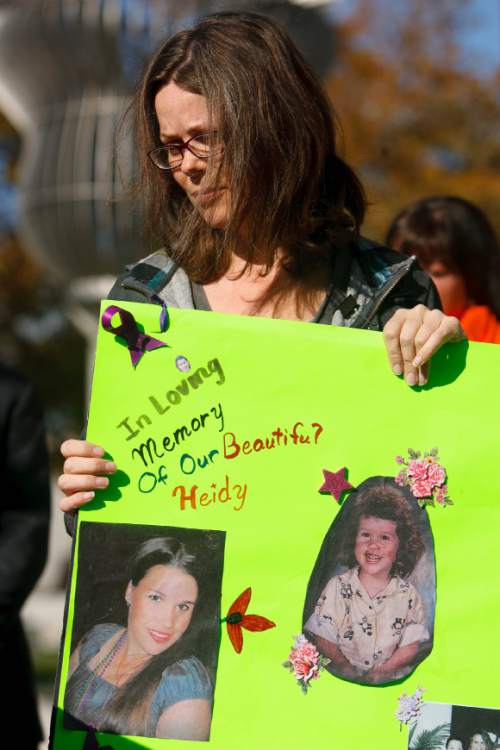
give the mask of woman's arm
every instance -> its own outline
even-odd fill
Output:
[[[208,740],[210,732],[211,714],[211,706],[209,701],[205,699],[192,699],[178,702],[163,711],[159,718],[156,728],[156,737],[163,738],[191,740]]]

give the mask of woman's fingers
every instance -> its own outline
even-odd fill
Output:
[[[410,386],[423,385],[427,382],[430,358],[445,342],[462,340],[465,336],[458,320],[452,317],[446,316],[440,310],[430,310],[421,304],[409,310],[401,308],[393,315],[384,328],[384,336],[388,357],[393,371],[398,375],[404,375],[406,381]]]
[[[116,470],[116,465],[112,462],[104,459],[88,458],[74,456],[66,459],[63,468],[64,475],[92,474],[94,475],[105,474],[113,474]]]
[[[61,499],[60,504],[60,509],[64,512],[72,512],[76,510],[80,507],[94,498],[95,494],[94,492],[80,492],[69,496],[65,496]]]
[[[458,319],[454,317],[441,315],[442,317],[438,324],[419,348],[416,358],[415,364],[418,365],[429,360],[436,351],[446,342],[455,342],[467,338]]]
[[[63,456],[66,458],[73,456],[88,457],[102,457],[105,452],[103,448],[84,440],[68,439],[61,444],[60,450]]]
[[[69,439],[61,445],[61,452],[65,459],[63,471],[58,480],[58,486],[65,495],[60,504],[61,510],[68,512],[75,510],[94,498],[96,490],[105,488],[110,484],[107,475],[112,474],[116,471],[116,464],[103,458],[105,451],[101,446],[95,445],[86,441]]]
[[[106,477],[89,474],[90,475],[80,474],[72,475],[64,472],[58,479],[58,487],[67,495],[82,491],[92,491],[96,489],[101,489],[106,488],[109,484],[109,479]]]
[[[415,385],[418,380],[418,371],[412,364],[416,354],[415,337],[420,326],[419,319],[419,312],[416,307],[414,312],[400,308],[385,325],[383,332],[388,358],[394,372],[397,376],[404,374],[406,382],[410,385]]]

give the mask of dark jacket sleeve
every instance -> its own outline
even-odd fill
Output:
[[[49,467],[42,414],[39,403],[30,384],[15,373],[1,368],[0,373],[0,430],[2,475],[4,480],[2,499],[0,503],[0,643],[5,643],[5,633],[16,620],[20,609],[41,573],[45,564],[47,554],[50,505]]]

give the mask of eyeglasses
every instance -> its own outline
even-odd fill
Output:
[[[185,142],[179,142],[167,144],[156,148],[148,152],[148,156],[154,165],[161,170],[171,170],[179,166],[183,161],[185,149],[198,158],[204,159],[208,159],[212,156],[218,156],[222,155],[224,149],[224,145],[218,138],[217,133],[208,133],[194,136]]]

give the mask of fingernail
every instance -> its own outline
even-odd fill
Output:
[[[397,364],[392,365],[392,369],[396,376],[400,376],[401,375],[403,371],[401,365]]]
[[[82,498],[84,501],[88,501],[94,498],[95,494],[94,492],[85,492],[84,494],[83,492]]]
[[[99,487],[103,488],[108,486],[109,482],[109,480],[105,477],[97,477],[95,481],[96,486]]]
[[[116,464],[113,462],[106,462],[104,467],[106,472],[111,473],[115,472],[117,467],[116,468]]]
[[[93,446],[92,451],[93,455],[97,456],[101,456],[104,454],[104,450],[102,447],[98,446]]]
[[[417,381],[415,373],[408,373],[406,377],[406,383],[410,386],[415,386]]]

